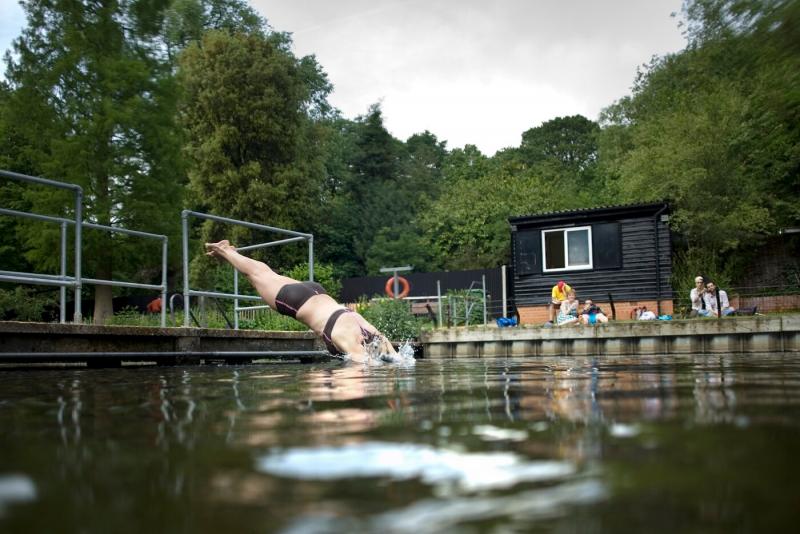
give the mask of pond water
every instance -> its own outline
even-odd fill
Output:
[[[411,367],[277,364],[242,366],[0,372],[0,528],[2,532],[522,532],[550,531],[577,532],[659,531],[668,532],[794,531],[800,518],[800,367],[797,356],[765,355],[757,356],[710,356],[421,360]]]

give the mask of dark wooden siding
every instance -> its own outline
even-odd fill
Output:
[[[622,268],[521,275],[514,269],[514,297],[517,306],[543,305],[549,302],[551,289],[561,278],[575,289],[581,301],[590,298],[600,301],[607,301],[609,292],[613,294],[614,301],[643,300],[654,300],[657,296],[657,268],[655,239],[657,223],[660,246],[659,255],[662,300],[673,298],[670,281],[671,273],[671,245],[670,232],[666,221],[655,222],[654,216],[619,219],[621,236]],[[517,258],[524,253],[516,250],[519,240],[512,238],[513,258]],[[518,232],[539,231],[552,225],[520,228]],[[610,222],[597,220],[593,223]]]

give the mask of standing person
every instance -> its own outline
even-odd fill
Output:
[[[556,285],[553,286],[551,292],[551,299],[548,308],[549,321],[545,324],[550,326],[553,324],[555,313],[555,307],[560,306],[567,298],[568,292],[572,291],[572,288],[562,280],[559,280]]]
[[[322,337],[327,349],[334,355],[348,355],[350,360],[359,363],[365,362],[369,356],[366,349],[367,344],[377,347],[383,354],[396,354],[395,350],[388,340],[359,314],[344,307],[329,296],[319,283],[312,282],[301,282],[285,276],[279,275],[264,263],[241,255],[226,239],[217,243],[206,243],[207,255],[225,260],[241,273],[245,275],[259,294],[271,308],[284,315],[292,317],[305,324],[318,335]]]
[[[722,316],[732,315],[736,310],[730,306],[726,290],[718,289],[713,281],[709,281],[706,285],[706,291],[704,296],[706,307],[710,315],[717,317],[720,316],[717,306],[717,293],[719,296],[719,301],[722,312]]]
[[[566,300],[562,301],[560,307],[557,319],[558,326],[561,326],[579,323],[578,312],[579,301],[577,300],[575,291],[570,289],[567,293]]]
[[[690,297],[692,309],[690,313],[690,317],[695,317],[700,316],[707,317],[711,315],[706,304],[704,297],[706,289],[704,279],[701,275],[695,278],[695,287],[690,292]]]

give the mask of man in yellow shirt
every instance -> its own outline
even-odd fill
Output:
[[[548,307],[549,322],[545,325],[553,325],[556,306],[560,307],[562,301],[566,300],[568,291],[569,292],[573,289],[562,280],[559,280],[556,285],[554,285],[551,291],[551,300]]]

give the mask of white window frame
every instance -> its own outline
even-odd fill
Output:
[[[542,268],[543,272],[556,272],[593,269],[592,231],[591,226],[581,226],[579,227],[571,227],[542,230],[541,236],[542,258]],[[588,241],[589,263],[585,264],[570,266],[568,260],[568,232],[588,230]],[[547,266],[546,248],[545,244],[546,234],[560,232],[564,234],[564,243],[563,258],[565,267],[548,269]]]

